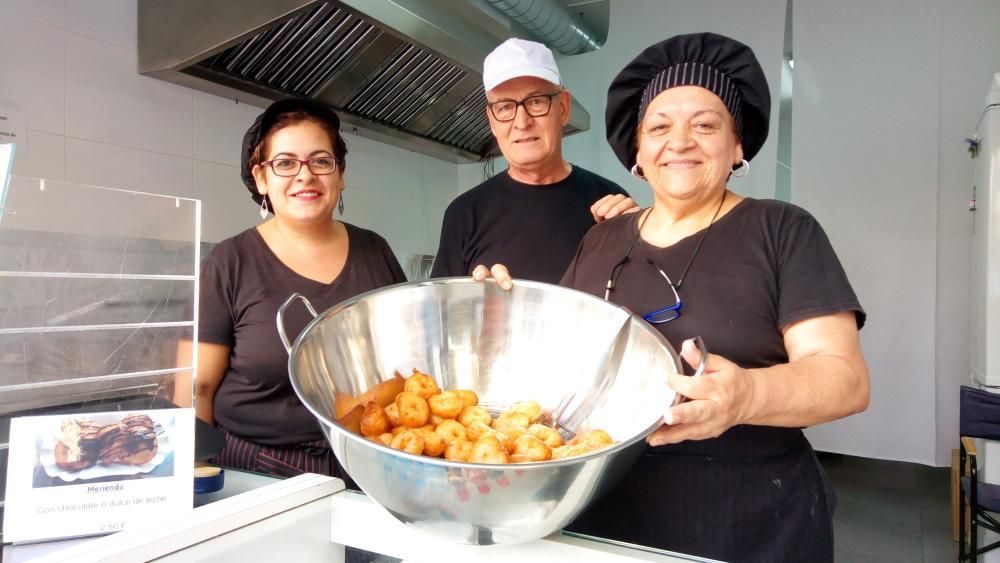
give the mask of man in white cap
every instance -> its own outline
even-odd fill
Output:
[[[513,38],[504,42],[485,58],[483,75],[491,130],[508,165],[508,169],[456,198],[445,213],[437,256],[432,271],[432,277],[470,275],[477,264],[505,264],[513,277],[557,283],[572,259],[585,232],[597,222],[637,209],[634,202],[619,185],[564,160],[562,153],[562,131],[570,116],[570,93],[561,86],[560,75],[551,51],[540,43]]]

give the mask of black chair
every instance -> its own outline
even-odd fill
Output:
[[[960,397],[960,470],[963,474],[960,480],[959,549],[959,561],[975,561],[978,556],[1000,546],[1000,541],[978,548],[978,532],[980,526],[1000,535],[1000,522],[997,515],[1000,511],[1000,484],[991,484],[979,481],[977,455],[974,438],[989,440],[1000,440],[1000,395],[962,385]],[[967,522],[970,526],[967,546],[965,529]]]

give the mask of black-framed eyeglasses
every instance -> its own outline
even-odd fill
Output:
[[[337,160],[333,157],[317,157],[310,159],[303,160],[288,158],[280,158],[269,161],[261,162],[260,165],[269,165],[275,175],[285,177],[296,176],[300,171],[303,164],[307,165],[310,171],[315,175],[326,175],[334,173],[337,169]]]
[[[543,94],[530,96],[518,101],[518,100],[505,99],[487,103],[491,113],[496,120],[502,122],[509,122],[515,119],[518,106],[522,106],[527,114],[532,117],[541,117],[546,115],[550,112],[553,98],[562,92],[558,91],[548,94]]]
[[[675,285],[670,279],[664,271],[651,260],[647,259],[646,262],[651,266],[665,279],[673,294],[675,299],[674,304],[643,315],[642,318],[652,324],[663,324],[674,320],[681,316],[681,311],[683,304],[680,298]],[[615,265],[607,282],[604,297],[605,300],[609,300],[610,294],[614,290],[624,266],[629,260],[629,256],[627,255]]]

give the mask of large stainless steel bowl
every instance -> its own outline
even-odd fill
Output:
[[[665,383],[666,374],[680,371],[680,359],[665,339],[645,322],[620,307],[579,291],[542,283],[516,281],[512,291],[503,291],[494,282],[478,283],[466,278],[451,278],[397,285],[357,296],[316,316],[290,347],[289,370],[295,392],[320,421],[338,459],[363,491],[400,521],[452,541],[475,544],[516,543],[543,537],[565,526],[627,470],[644,449],[644,438],[656,429],[674,394]],[[360,394],[398,372],[406,376],[415,368],[434,376],[441,389],[474,389],[483,405],[497,413],[515,401],[535,399],[571,433],[601,427],[620,443],[589,455],[557,461],[503,466],[454,462],[399,452],[357,435],[335,422],[334,393]],[[282,321],[283,311],[300,295],[290,296],[277,315],[279,331],[288,349]]]

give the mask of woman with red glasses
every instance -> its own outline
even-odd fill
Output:
[[[298,399],[291,386],[287,370],[288,356],[276,331],[275,316],[280,304],[295,291],[305,296],[320,311],[368,290],[406,281],[404,273],[386,241],[376,233],[333,218],[336,208],[342,213],[347,146],[340,133],[340,119],[330,107],[310,99],[285,99],[274,103],[258,117],[243,138],[242,178],[265,221],[219,244],[205,260],[202,267],[198,345],[198,375],[195,384],[196,416],[223,429],[227,445],[214,461],[220,465],[286,477],[306,472],[343,476],[315,418]],[[283,318],[289,338],[294,339],[311,319],[303,307],[290,307]]]

